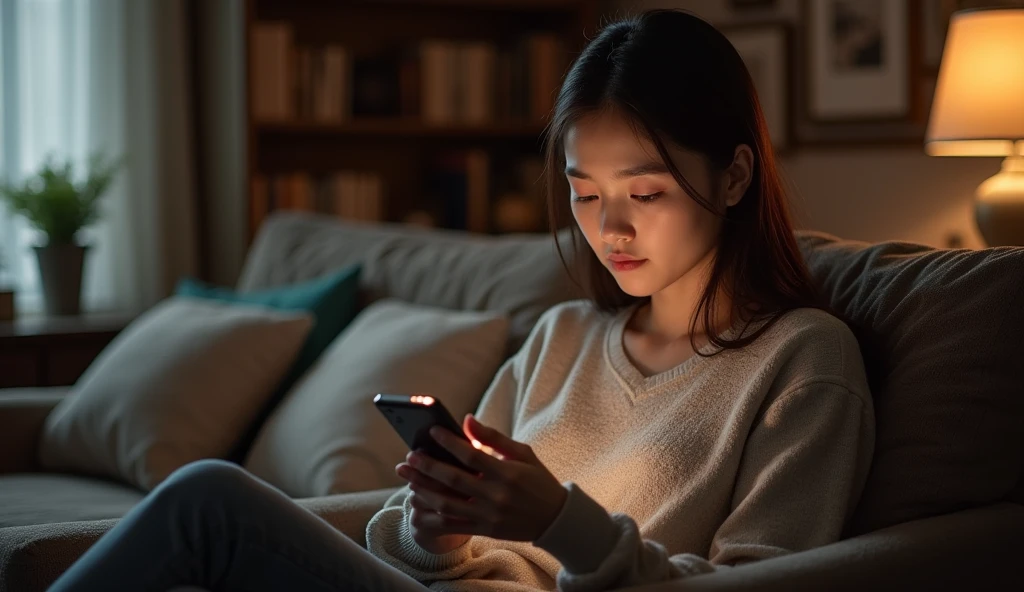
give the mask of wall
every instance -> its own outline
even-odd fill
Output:
[[[975,226],[973,216],[973,194],[979,184],[999,170],[1000,158],[939,158],[926,156],[921,146],[894,147],[798,148],[782,157],[784,171],[793,189],[792,202],[799,227],[826,231],[843,237],[871,241],[901,239],[937,246],[946,246],[950,235],[959,234],[964,247],[977,248],[985,246]],[[801,0],[776,0],[774,8],[732,10],[728,0],[619,0],[604,3],[606,18],[648,8],[683,8],[693,11],[716,25],[736,24],[764,20],[784,20],[799,23]]]

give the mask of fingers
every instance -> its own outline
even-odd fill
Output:
[[[460,498],[468,498],[469,495],[451,488],[416,469],[406,463],[400,463],[396,468],[396,473],[400,477],[409,481],[410,485],[415,485],[420,488],[434,491],[438,493]]]
[[[417,530],[432,536],[450,535],[461,534],[465,535],[480,534],[477,527],[471,522],[454,517],[442,515],[426,507],[422,501],[417,502],[414,495],[410,502],[414,505],[410,518],[410,524]]]
[[[464,419],[463,426],[469,436],[496,449],[505,457],[526,462],[531,462],[536,458],[528,445],[519,442],[503,434],[497,430],[479,422],[472,414],[467,414]]]
[[[414,510],[420,513],[438,513],[431,505],[426,502],[422,491],[418,492],[414,492],[414,494],[410,496],[410,504]],[[457,516],[448,516],[454,521],[468,524],[469,521]]]
[[[407,462],[417,471],[438,483],[456,492],[459,496],[488,497],[493,484],[487,482],[478,476],[419,452],[412,452],[407,457]],[[436,487],[430,489],[437,491]]]
[[[454,455],[457,459],[468,467],[480,473],[493,476],[502,474],[503,466],[502,461],[476,449],[468,442],[445,429],[435,427],[430,430],[430,434],[439,444]]]
[[[452,520],[464,529],[457,532],[471,534],[465,528],[480,524],[493,524],[493,515],[486,509],[476,504],[471,500],[463,500],[440,494],[428,489],[422,489],[414,485],[410,485],[413,492],[410,502],[413,507],[424,512],[434,512]]]
[[[439,514],[428,506],[419,495],[415,494],[409,497],[412,510],[410,517],[410,524],[419,531],[432,536],[436,536],[452,534],[473,534],[474,525],[469,521],[453,516],[447,516]]]

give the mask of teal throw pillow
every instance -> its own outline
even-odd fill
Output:
[[[281,387],[286,389],[306,371],[356,315],[358,287],[361,265],[356,264],[344,268],[339,271],[297,284],[249,292],[240,292],[227,288],[210,285],[193,278],[184,278],[177,283],[175,294],[243,304],[259,304],[282,310],[298,310],[310,312],[314,317],[314,325]]]

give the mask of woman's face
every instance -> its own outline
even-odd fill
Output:
[[[679,281],[712,256],[717,244],[721,221],[691,198],[673,178],[650,140],[637,136],[624,118],[609,111],[585,118],[569,129],[565,141],[566,175],[571,188],[569,199],[575,220],[598,259],[608,268],[624,292],[637,297],[652,295]],[[722,192],[705,159],[696,153],[677,147],[669,147],[674,162],[688,182],[707,199],[714,201]],[[632,264],[613,261],[627,257],[638,261]]]

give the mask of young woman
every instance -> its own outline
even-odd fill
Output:
[[[474,471],[470,473],[413,452],[395,469],[408,483],[367,524],[367,551],[260,480],[223,461],[193,462],[168,478],[60,578],[53,590],[162,590],[187,583],[213,590],[552,590],[602,590],[690,577],[837,541],[863,487],[873,449],[873,409],[857,341],[847,326],[824,308],[796,246],[767,129],[749,74],[736,51],[714,27],[683,11],[654,11],[608,26],[590,43],[566,76],[548,132],[547,156],[552,228],[572,224],[589,299],[567,302],[544,313],[521,350],[503,365],[479,406],[479,419],[467,415],[462,429],[497,452],[489,455],[442,431],[434,436]]]

